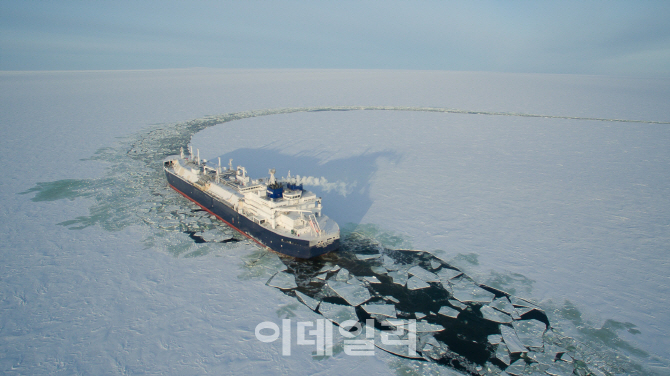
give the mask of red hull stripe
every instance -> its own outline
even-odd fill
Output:
[[[170,184],[168,184],[170,187],[191,201],[199,206],[206,211],[231,227],[248,238],[252,240],[264,248],[269,248],[257,240],[250,236],[219,216],[214,213],[181,191]]]

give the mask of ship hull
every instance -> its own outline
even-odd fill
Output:
[[[311,258],[339,249],[339,238],[331,243],[324,246],[310,246],[309,241],[286,237],[271,231],[241,215],[226,203],[210,195],[166,169],[165,172],[168,183],[173,189],[198,205],[231,227],[260,245],[282,254],[304,259]]]

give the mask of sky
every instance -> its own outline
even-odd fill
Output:
[[[26,1],[0,0],[0,70],[107,70],[189,68],[308,68],[432,70],[614,75],[619,76],[670,77],[670,1],[417,1],[300,1],[296,0],[276,1]]]

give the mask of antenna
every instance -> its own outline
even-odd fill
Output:
[[[218,164],[217,175],[220,172],[221,168],[221,159],[222,158],[218,157]]]

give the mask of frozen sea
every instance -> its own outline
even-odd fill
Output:
[[[282,342],[263,343],[254,336],[259,322],[312,321],[323,318],[300,300],[265,284],[281,267],[281,261],[204,216],[194,216],[191,204],[167,188],[160,173],[162,153],[192,144],[204,158],[245,165],[252,176],[263,176],[273,166],[279,175],[302,175],[324,199],[324,211],[344,228],[388,248],[423,250],[448,261],[479,282],[536,302],[545,311],[554,331],[575,340],[576,352],[594,373],[670,375],[670,106],[670,80],[594,76],[374,70],[232,70],[190,69],[143,71],[0,72],[1,175],[0,290],[0,372],[7,374],[236,374],[460,374],[452,367],[398,357],[377,348],[373,356],[351,356],[337,351],[331,356],[315,356],[313,346],[293,346],[291,356],[282,355]],[[199,242],[201,238],[236,239],[232,242]]]

